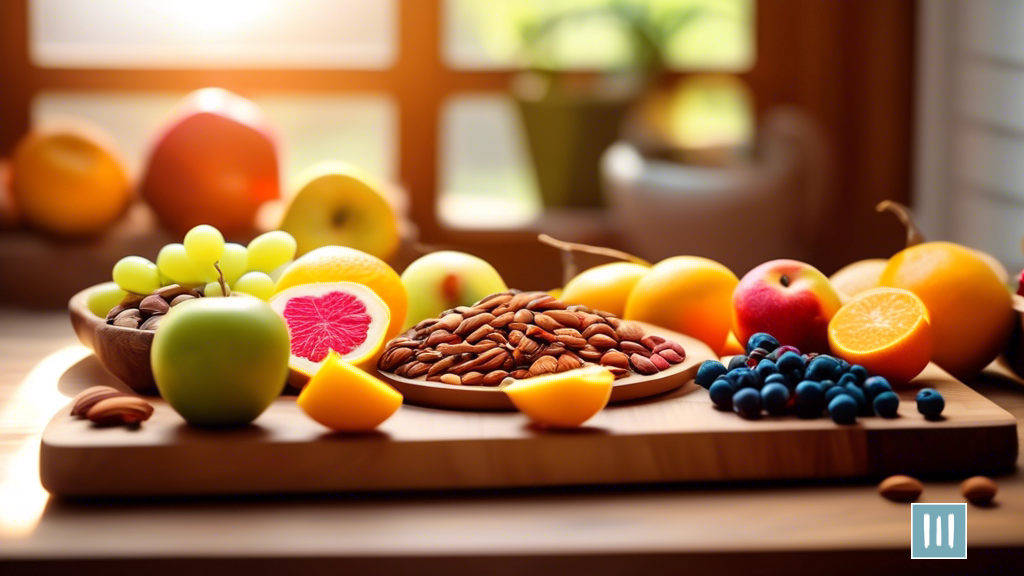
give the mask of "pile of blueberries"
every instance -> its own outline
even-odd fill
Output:
[[[712,402],[721,410],[731,409],[744,418],[753,419],[760,417],[762,410],[773,416],[794,413],[799,417],[808,419],[821,417],[824,410],[837,424],[854,424],[858,416],[875,414],[884,418],[897,418],[900,399],[884,376],[870,376],[865,368],[825,354],[803,354],[795,347],[782,345],[768,333],[756,333],[748,339],[745,355],[734,356],[727,367],[716,360],[705,361],[698,370],[696,383],[709,391]],[[917,396],[917,409],[929,419],[938,418],[944,408],[944,400],[937,390],[925,387]]]

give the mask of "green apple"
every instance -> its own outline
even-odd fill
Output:
[[[190,424],[204,426],[230,426],[247,424],[257,418],[280,394],[288,377],[289,337],[285,322],[267,303],[249,296],[223,298],[202,298],[186,301],[172,308],[154,335],[151,352],[151,363],[155,381],[161,396]]]
[[[409,306],[406,318],[406,329],[424,319],[436,316],[445,310],[459,306],[469,306],[491,294],[507,291],[507,286],[497,271],[487,261],[472,255],[455,251],[439,251],[421,257],[409,265],[400,277],[407,291]]]

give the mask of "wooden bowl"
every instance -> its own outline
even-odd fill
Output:
[[[403,394],[406,403],[435,408],[463,410],[486,410],[490,411],[515,410],[515,407],[501,387],[461,386],[426,381],[425,375],[414,379],[398,376],[392,373],[378,371],[379,376]],[[657,374],[647,376],[635,374],[616,381],[613,387],[610,403],[615,403],[640,399],[674,390],[694,378],[699,365],[706,360],[719,358],[705,343],[694,338],[645,323],[639,322],[646,334],[655,334],[677,342],[686,350],[686,358],[683,362]]]
[[[103,283],[80,291],[71,298],[68,305],[72,325],[80,341],[86,346],[92,349],[103,366],[135,392],[141,394],[157,394],[150,362],[150,351],[155,331],[133,329],[105,324],[105,319],[94,315],[87,305],[89,295],[94,291],[108,287],[113,283]]]

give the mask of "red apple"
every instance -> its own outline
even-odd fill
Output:
[[[756,332],[765,332],[774,336],[781,344],[795,346],[803,352],[827,352],[829,348],[827,330],[828,322],[840,307],[840,297],[825,275],[811,265],[799,261],[781,259],[767,262],[755,267],[742,278],[733,293],[733,325],[735,334],[741,343],[745,343]]]
[[[252,101],[222,89],[206,88],[187,96],[152,148],[141,185],[141,194],[151,205],[164,227],[181,235],[200,223],[213,225],[226,235],[238,236],[254,230],[256,211],[265,202],[279,197],[278,159],[273,138],[260,110]]]

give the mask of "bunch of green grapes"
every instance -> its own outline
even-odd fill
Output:
[[[112,274],[114,282],[124,291],[139,294],[150,294],[162,286],[174,284],[202,287],[206,297],[223,295],[219,281],[218,267],[226,285],[233,291],[241,292],[266,300],[272,294],[276,280],[295,257],[297,245],[295,239],[285,231],[273,231],[262,234],[251,241],[247,247],[236,243],[225,242],[220,231],[209,225],[200,225],[191,229],[185,236],[183,242],[166,245],[159,252],[156,263],[138,256],[130,256],[123,258],[115,264]]]

